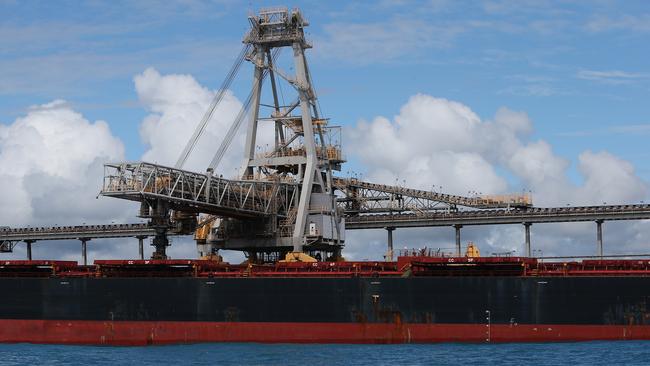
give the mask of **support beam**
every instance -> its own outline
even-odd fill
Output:
[[[246,178],[253,175],[253,168],[249,166],[249,161],[255,158],[255,149],[256,145],[259,110],[260,99],[264,74],[263,73],[265,51],[263,47],[255,44],[255,59],[254,61],[255,67],[252,90],[251,101],[251,110],[249,114],[249,120],[247,129],[247,133],[244,152],[245,156],[243,164],[243,177]]]
[[[353,202],[340,202],[342,207],[355,215],[347,216],[345,226],[347,230],[364,229],[381,229],[387,226],[392,226],[397,228],[416,227],[446,227],[460,224],[464,226],[483,225],[521,224],[525,222],[533,223],[587,222],[618,220],[645,220],[650,219],[650,204],[636,205],[627,205],[556,207],[537,208],[533,210],[521,210],[517,209],[507,210],[482,210],[439,211],[420,213],[379,213],[375,214],[362,206],[360,210],[353,211]],[[364,195],[360,194],[356,200],[364,200]]]
[[[146,237],[147,236],[137,236],[136,238],[138,239],[139,245],[139,258],[142,260],[144,260],[144,251],[143,242]]]
[[[530,232],[531,223],[527,222],[523,223],[525,230],[525,238],[526,256],[530,258],[532,255],[531,245]]]
[[[164,227],[156,227],[156,235],[154,236],[152,244],[155,248],[153,253],[151,259],[160,260],[164,260],[168,259],[166,252],[166,247],[169,246],[169,241],[167,237],[167,232],[166,234],[167,229]]]
[[[152,245],[155,249],[152,255],[151,259],[160,260],[164,260],[168,259],[166,252],[166,247],[169,246],[169,242],[167,234],[169,229],[170,221],[170,214],[169,203],[161,199],[158,199],[153,207],[153,211],[151,219],[150,225],[155,231],[155,235],[152,241]]]
[[[462,227],[462,225],[456,224],[455,226],[454,224],[455,232],[456,254],[457,258],[461,256],[461,240],[460,231]]]
[[[91,239],[87,238],[80,238],[79,240],[81,241],[82,247],[82,257],[84,267],[86,264],[87,266],[87,242]]]
[[[292,46],[294,58],[296,76],[296,83],[301,86],[298,91],[300,101],[303,135],[303,143],[306,154],[306,163],[302,178],[302,184],[300,192],[300,196],[293,234],[293,251],[298,252],[302,251],[302,245],[304,241],[306,227],[309,210],[311,195],[314,190],[315,175],[320,176],[316,152],[316,145],[313,128],[313,123],[311,114],[310,99],[309,91],[311,91],[304,56],[304,51],[301,42],[294,42]],[[326,192],[320,180],[321,186],[318,192]]]
[[[26,246],[27,256],[27,260],[32,260],[32,243],[36,241],[32,240],[25,240]]]
[[[386,258],[385,256],[386,261],[393,261],[393,252],[394,254],[393,247],[393,231],[396,229],[393,227],[386,227],[387,233],[387,253]]]
[[[603,257],[603,248],[602,225],[604,221],[602,220],[596,220],[597,228],[597,244],[598,256]]]

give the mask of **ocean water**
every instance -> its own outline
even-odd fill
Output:
[[[0,365],[66,365],[70,366],[85,365],[269,365],[392,365],[553,365],[650,365],[650,342],[613,342],[480,344],[377,345],[304,345],[282,344],[205,344],[139,347],[114,347],[6,344],[0,345]]]

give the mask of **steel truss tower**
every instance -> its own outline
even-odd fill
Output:
[[[254,64],[253,86],[242,168],[243,173],[242,180],[273,180],[290,181],[296,184],[296,197],[283,218],[276,215],[263,217],[252,231],[249,223],[243,223],[238,219],[224,219],[219,231],[224,234],[222,247],[228,249],[241,248],[252,254],[259,252],[282,254],[287,251],[300,252],[321,252],[338,257],[344,240],[344,221],[337,210],[336,199],[332,185],[332,169],[339,169],[342,162],[340,147],[340,142],[333,141],[340,131],[337,127],[327,127],[327,120],[321,118],[304,50],[311,48],[304,35],[304,29],[308,24],[298,9],[290,11],[286,8],[262,9],[259,14],[249,16],[251,28],[244,40],[251,50],[246,58]],[[259,123],[274,123],[275,138],[273,148],[260,154],[256,149]],[[274,55],[278,54],[279,49],[291,47],[295,74],[289,76],[275,65]],[[264,76],[269,77],[273,102],[273,112],[269,118],[260,118],[260,110]],[[280,106],[278,94],[278,81],[276,75],[283,79],[295,89],[298,97],[291,105]]]

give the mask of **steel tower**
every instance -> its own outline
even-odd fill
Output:
[[[249,16],[251,28],[243,42],[251,46],[246,58],[254,64],[253,83],[242,168],[242,180],[277,180],[294,182],[297,186],[296,195],[297,202],[293,203],[284,217],[270,216],[263,219],[265,227],[271,231],[266,238],[261,238],[259,230],[249,231],[238,219],[228,219],[223,221],[220,228],[224,236],[223,248],[246,247],[250,253],[256,248],[266,252],[278,250],[282,252],[324,251],[338,256],[344,240],[344,221],[337,210],[336,199],[332,186],[332,169],[339,169],[342,162],[340,144],[335,138],[340,135],[339,129],[326,126],[328,121],[320,116],[317,100],[304,51],[312,46],[305,40],[304,29],[308,24],[298,9],[290,11],[286,8],[262,9],[258,15]],[[273,149],[256,154],[259,123],[274,123],[275,138]],[[273,110],[269,118],[259,118],[264,78],[268,74],[273,98]],[[289,75],[276,66],[274,58],[282,48],[291,48],[295,75]],[[295,90],[297,97],[293,103],[284,106],[280,105],[278,94],[278,81],[275,76],[279,76]]]

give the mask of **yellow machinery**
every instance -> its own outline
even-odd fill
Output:
[[[207,216],[200,217],[194,234],[194,238],[198,247],[207,244],[207,240],[211,230],[214,222],[218,219],[218,216],[210,215],[205,215]],[[223,257],[215,253],[207,253],[199,258],[205,260],[211,260],[221,262]]]
[[[473,258],[480,257],[480,252],[478,248],[473,242],[469,242],[467,246],[466,252],[465,256],[468,257]]]
[[[207,215],[201,218],[200,218],[196,229],[194,234],[194,238],[197,244],[206,244],[208,236],[212,227],[213,222],[219,218],[213,215]]]
[[[307,262],[309,263],[316,262],[318,261],[314,258],[304,253],[300,252],[291,252],[287,253],[284,260],[280,260],[280,262]]]

